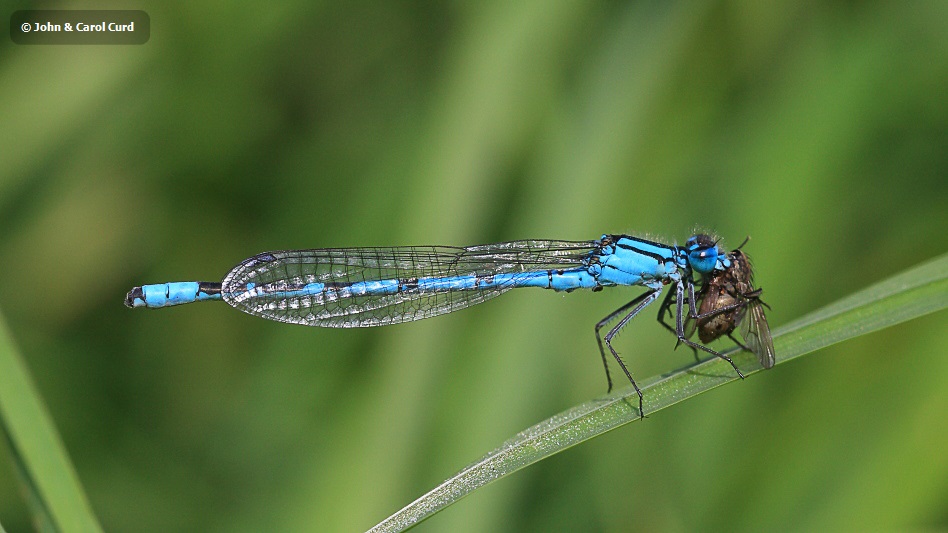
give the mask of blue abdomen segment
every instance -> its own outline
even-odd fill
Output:
[[[221,300],[221,284],[210,282],[172,282],[170,283],[147,285],[133,288],[126,296],[125,305],[131,308],[141,307],[152,308],[158,308],[209,300]]]
[[[471,275],[440,278],[422,278],[417,281],[417,290],[428,291],[483,290],[502,288],[513,288],[530,287],[545,288],[560,291],[570,291],[583,288],[592,288],[596,286],[596,279],[586,268],[563,270],[547,270],[531,272],[493,274],[489,275]]]
[[[283,281],[260,285],[252,283],[245,286],[243,291],[228,292],[228,297],[238,301],[259,298],[276,299],[313,298],[309,305],[365,296],[383,296],[401,294],[427,294],[460,291],[486,291],[525,287],[536,287],[568,292],[577,289],[591,289],[597,286],[596,276],[584,268],[578,269],[496,274],[492,275],[471,275],[379,280],[349,283],[332,282],[326,283],[313,282],[295,287]]]

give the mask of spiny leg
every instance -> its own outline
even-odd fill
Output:
[[[611,392],[613,385],[603,344],[600,332],[601,328],[621,314],[626,312],[630,308],[638,304],[652,293],[646,293],[637,297],[628,303],[622,306],[608,315],[597,323],[595,327],[595,333],[606,375],[608,387],[606,392]]]
[[[718,315],[747,305],[747,301],[751,299],[757,299],[761,290],[757,290],[752,293],[732,295],[737,301],[733,304],[714,309],[706,313],[701,314],[696,311],[696,307],[697,301],[693,281],[689,279],[681,283],[687,283],[689,295],[687,301],[689,308],[689,318],[697,320],[713,317]],[[670,290],[665,300],[669,300],[672,293],[671,294]]]
[[[703,319],[713,317],[718,315],[747,305],[747,301],[740,301],[723,307],[717,308],[713,310],[706,313],[701,314],[697,314],[694,316],[689,316],[689,318],[698,319]]]
[[[687,345],[707,352],[728,362],[742,380],[744,376],[732,360],[728,357],[706,346],[691,341],[685,337],[683,327],[683,316],[684,282],[678,281],[676,284],[676,301],[677,305],[676,322],[676,333],[680,341]],[[690,291],[693,295],[693,284]]]
[[[678,334],[675,328],[665,322],[666,315],[671,315],[671,308],[673,301],[674,292],[668,291],[660,307],[657,320],[660,324],[678,338]],[[715,310],[703,315],[698,315],[692,319],[696,320],[707,317],[711,317],[729,310],[725,309]],[[690,299],[688,301],[690,309],[695,308],[693,302],[697,302],[693,289],[693,284],[689,284],[692,288]],[[698,355],[698,350],[691,346],[688,346],[692,350],[696,363],[701,361]],[[676,343],[676,350],[681,344],[681,338]],[[691,312],[688,317],[691,318]]]
[[[611,341],[620,330],[633,318],[646,307],[657,299],[661,291],[662,287],[660,285],[656,287],[651,287],[651,291],[644,294],[629,304],[622,307],[624,309],[638,302],[634,309],[625,316],[617,325],[613,327],[605,337],[605,343],[634,388],[639,398],[640,417],[644,419],[643,394],[636,383],[627,367],[613,347]]]

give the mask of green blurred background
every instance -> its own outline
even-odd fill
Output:
[[[24,8],[142,8],[151,16],[151,40],[143,46],[16,46],[4,35],[0,51],[0,307],[67,446],[96,514],[109,531],[354,531],[367,529],[526,426],[605,392],[592,324],[640,291],[618,290],[567,295],[521,290],[475,308],[419,323],[364,330],[315,329],[269,322],[212,303],[153,312],[126,310],[121,301],[131,285],[195,279],[217,280],[243,258],[269,249],[414,244],[472,244],[523,238],[592,239],[605,232],[629,232],[681,243],[696,227],[714,231],[733,247],[747,236],[773,328],[948,250],[948,3],[944,2],[582,2],[256,3],[12,3],[3,16]],[[422,524],[417,531],[838,530],[948,528],[948,342],[944,312],[837,346],[705,395],[577,447],[485,488]],[[692,361],[650,317],[635,321],[616,342],[637,375],[643,378]],[[32,528],[5,446],[0,446],[0,522],[11,532]]]

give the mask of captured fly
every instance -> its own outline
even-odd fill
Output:
[[[708,343],[722,336],[726,335],[743,348],[754,353],[763,367],[767,370],[775,365],[775,352],[769,326],[764,311],[765,304],[760,298],[763,289],[753,287],[753,271],[748,257],[738,248],[728,254],[731,263],[728,268],[710,273],[706,278],[704,284],[695,299],[700,302],[697,318],[689,319],[686,329],[686,334],[691,337],[697,329],[698,336],[702,343]],[[740,327],[743,344],[737,341],[732,335],[736,327]]]

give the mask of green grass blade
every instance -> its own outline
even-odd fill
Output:
[[[584,403],[544,421],[522,432],[374,527],[373,532],[401,531],[413,526],[480,487],[554,454],[625,424],[639,420],[638,399],[631,387],[610,396]],[[773,332],[778,365],[821,348],[943,309],[948,306],[948,253],[828,306]],[[716,358],[668,374],[646,380],[642,387],[645,397],[644,409],[650,414],[724,384],[738,379],[728,363]],[[730,352],[745,376],[761,371],[752,354]]]
[[[0,423],[10,450],[18,476],[23,484],[34,516],[34,522],[40,531],[101,531],[60,438],[23,361],[17,352],[4,320],[0,317]]]

